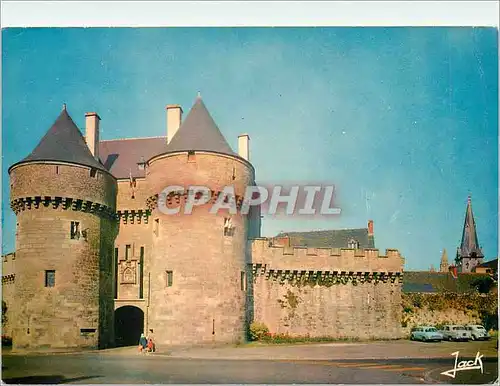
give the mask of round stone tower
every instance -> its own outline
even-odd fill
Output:
[[[199,96],[190,112],[168,145],[165,153],[156,156],[148,161],[146,176],[151,194],[148,204],[152,212],[151,216],[153,237],[152,252],[147,268],[150,286],[148,316],[148,328],[154,330],[156,342],[167,344],[230,343],[244,340],[246,332],[247,286],[247,243],[250,220],[238,210],[232,213],[227,209],[221,209],[216,214],[209,212],[227,185],[234,189],[234,202],[241,202],[247,186],[254,184],[254,169],[250,162],[233,152],[214,122]],[[206,204],[193,206],[191,214],[186,213],[189,187],[202,186],[207,188],[209,200]],[[177,186],[171,194],[165,195],[165,188]],[[177,214],[167,214],[164,209],[179,210]],[[199,192],[194,198],[201,201],[203,195]]]
[[[79,130],[64,108],[54,124],[29,156],[9,168],[11,188],[11,206],[17,216],[16,243],[15,307],[12,316],[14,349],[61,348],[81,347],[94,348],[109,347],[113,342],[113,276],[112,264],[114,241],[117,231],[115,217],[117,180],[99,163],[95,147],[99,139],[90,146],[94,151],[93,155]],[[95,123],[100,119],[94,114]]]

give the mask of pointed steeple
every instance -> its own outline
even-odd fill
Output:
[[[460,258],[469,257],[483,258],[484,256],[479,246],[476,227],[472,209],[471,197],[469,194],[467,205],[464,225],[461,244],[458,252]]]
[[[21,163],[39,161],[59,161],[78,164],[104,170],[106,170],[103,165],[94,158],[86,144],[82,134],[68,113],[66,107],[65,103],[60,114],[52,126],[31,153],[21,161],[15,164],[16,165]]]
[[[192,108],[184,121],[170,142],[167,147],[167,152],[186,151],[208,151],[236,156],[238,156],[230,147],[209,113],[200,95],[198,95]]]
[[[440,272],[448,272],[449,268],[448,258],[446,249],[443,249],[443,251],[440,263]]]

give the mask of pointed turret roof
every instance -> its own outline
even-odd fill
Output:
[[[199,94],[196,100],[188,115],[167,147],[167,152],[188,151],[207,151],[220,153],[239,157],[230,147],[208,111]]]
[[[469,195],[467,205],[465,219],[461,244],[459,252],[460,257],[467,257],[473,254],[477,257],[484,257],[479,245],[477,234],[476,227],[473,214],[471,201],[471,197]]]
[[[78,164],[100,169],[106,171],[103,165],[94,158],[86,144],[82,134],[68,113],[65,104],[62,111],[52,126],[38,144],[31,154],[16,164],[37,161],[59,161]]]

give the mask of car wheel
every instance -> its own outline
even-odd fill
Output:
[[[450,341],[452,341],[452,337],[450,335],[448,338],[448,341],[452,342]]]
[[[471,339],[472,341],[476,340],[475,336],[473,335],[472,334]]]
[[[425,342],[427,341],[427,339],[424,335],[424,337],[422,337],[422,341]]]

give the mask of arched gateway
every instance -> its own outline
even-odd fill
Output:
[[[133,306],[123,306],[115,310],[115,343],[117,347],[126,346],[137,345],[141,334],[144,332],[144,313],[140,308]]]

